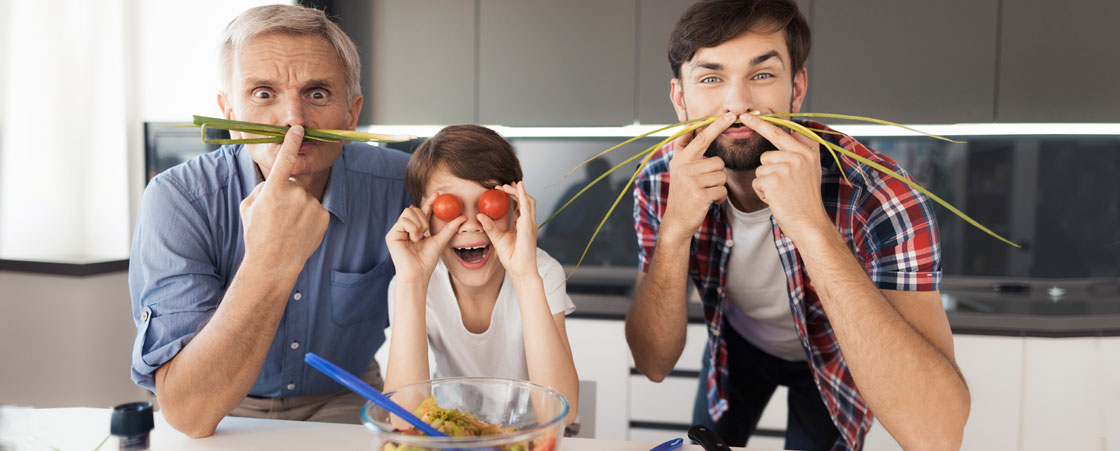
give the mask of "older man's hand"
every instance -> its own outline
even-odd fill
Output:
[[[298,125],[289,128],[266,181],[258,185],[248,197],[242,201],[240,208],[245,234],[245,260],[262,263],[279,271],[297,274],[321,242],[330,220],[329,214],[320,202],[290,177],[298,155],[304,133],[303,127]]]

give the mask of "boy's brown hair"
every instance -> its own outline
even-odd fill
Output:
[[[488,188],[523,180],[519,161],[510,143],[491,129],[480,125],[449,125],[423,142],[412,155],[407,164],[405,172],[405,182],[415,205],[420,207],[430,176],[443,166],[455,177],[474,181]]]
[[[792,74],[798,73],[803,67],[808,57],[811,45],[811,36],[808,24],[794,0],[702,0],[692,5],[682,14],[670,36],[668,55],[674,78],[680,79],[680,70],[683,63],[690,61],[698,49],[713,47],[735,38],[747,31],[768,32],[784,31]]]

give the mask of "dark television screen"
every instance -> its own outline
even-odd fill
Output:
[[[1013,248],[976,229],[940,206],[934,206],[941,232],[944,273],[948,276],[1007,278],[1079,278],[1120,277],[1120,136],[986,136],[964,138],[968,144],[953,144],[922,137],[866,137],[859,141],[899,162],[920,184],[1003,236],[1024,245],[1022,249]],[[566,176],[579,162],[624,140],[620,138],[513,138],[530,194],[538,200],[538,224],[546,219],[587,182],[660,139],[648,138],[632,143]],[[606,178],[539,231],[538,245],[567,266],[576,265],[588,240],[638,164],[633,162]],[[633,227],[631,194],[627,191],[586,255],[581,273],[625,273],[637,267],[637,246]],[[146,178],[219,146],[202,143],[198,129],[160,128],[171,123],[146,123]],[[388,145],[410,153],[424,138]],[[213,137],[220,137],[227,132],[215,130]]]
[[[175,123],[145,122],[144,126],[145,132],[145,168],[146,180],[150,180],[157,174],[171,167],[197,156],[217,149],[220,145],[207,144],[202,141],[201,130],[197,128],[169,128],[188,124]],[[229,134],[227,130],[207,129],[207,139],[229,139]]]

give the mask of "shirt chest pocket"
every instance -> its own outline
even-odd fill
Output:
[[[365,273],[348,273],[335,270],[331,274],[331,280],[330,313],[332,321],[339,326],[346,326],[381,319],[376,325],[380,327],[385,325],[387,314],[387,289],[393,273],[392,260],[387,258],[372,269]]]

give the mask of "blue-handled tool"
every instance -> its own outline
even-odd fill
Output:
[[[651,449],[650,451],[673,451],[677,450],[682,446],[683,442],[683,438],[676,438],[667,441]]]
[[[438,437],[446,437],[448,436],[432,427],[360,379],[347,371],[309,351],[304,358],[305,362],[349,389],[388,411],[400,417],[429,436]]]

